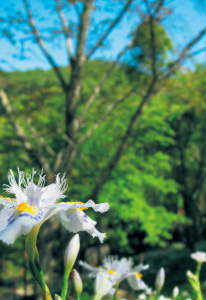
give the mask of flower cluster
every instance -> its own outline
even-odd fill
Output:
[[[140,272],[149,268],[149,265],[139,265],[133,268],[133,262],[131,258],[129,259],[123,258],[119,260],[116,256],[109,256],[104,259],[101,267],[96,268],[89,266],[86,262],[80,261],[79,264],[90,272],[87,276],[96,278],[95,290],[102,291],[102,296],[107,294],[112,295],[115,291],[115,287],[117,288],[120,283],[126,278],[131,288],[135,290],[144,290],[147,292],[151,291],[147,285],[146,285],[142,279],[142,275]],[[107,282],[107,288],[101,286],[102,282]]]

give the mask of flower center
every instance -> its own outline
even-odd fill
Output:
[[[144,276],[140,273],[136,273],[137,278],[139,279],[143,277]]]
[[[33,206],[27,205],[29,204],[24,202],[22,203],[19,205],[18,205],[17,209],[19,212],[19,213],[27,211],[26,212],[32,213],[30,214],[34,214],[36,213],[36,209],[35,206]]]
[[[78,208],[80,212],[81,211],[88,209],[88,207],[84,207],[86,208]],[[77,204],[75,203],[81,204],[85,204],[82,202],[70,202],[68,203]]]
[[[109,274],[113,274],[116,275],[116,272],[113,270],[111,268],[108,272]]]
[[[10,198],[6,197],[4,197],[0,195],[0,198],[3,198],[4,200],[14,202],[14,200]]]

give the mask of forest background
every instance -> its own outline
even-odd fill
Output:
[[[98,222],[97,229],[108,234],[105,243],[101,246],[98,240],[81,233],[81,257],[98,265],[105,254],[134,257],[136,263],[143,260],[151,265],[147,275],[149,283],[160,266],[164,266],[169,277],[168,288],[176,284],[186,284],[185,267],[189,260],[189,253],[195,249],[206,250],[204,241],[206,233],[206,189],[205,185],[206,165],[206,101],[205,97],[206,85],[205,45],[206,37],[205,6],[204,1],[172,1],[140,1],[134,0],[92,1],[58,0],[45,3],[38,1],[1,1],[0,22],[0,69],[0,185],[7,183],[8,169],[12,168],[17,176],[17,166],[30,174],[32,166],[40,173],[43,166],[48,183],[54,182],[55,174],[66,172],[68,179],[67,201],[85,201],[91,198],[98,202],[108,202],[111,208],[107,214],[97,216],[90,212],[90,216]],[[44,225],[38,241],[43,262],[52,283],[58,283],[57,278],[63,267],[63,251],[71,235],[54,220]],[[23,236],[11,247],[0,243],[0,285],[24,286],[24,293],[31,279],[29,274],[24,247],[25,240]]]

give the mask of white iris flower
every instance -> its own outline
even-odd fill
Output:
[[[109,256],[103,260],[103,264],[102,267],[96,268],[89,266],[86,262],[80,261],[79,264],[90,272],[88,277],[96,277],[100,272],[108,275],[109,280],[112,284],[112,286],[118,286],[123,279],[127,279],[129,284],[133,289],[138,290],[142,289],[145,290],[149,289],[147,285],[143,282],[142,278],[142,274],[140,272],[149,268],[149,267],[150,266],[146,265],[145,266],[141,264],[135,267],[131,267],[133,266],[133,260],[131,259],[123,258],[119,260],[116,256]]]
[[[206,253],[204,252],[198,251],[196,252],[191,254],[191,258],[195,260],[199,263],[201,263],[206,262]]]
[[[58,214],[62,222],[68,230],[75,233],[83,230],[88,232],[94,237],[98,237],[102,243],[105,236],[105,234],[98,231],[95,227],[96,223],[83,212],[90,207],[99,212],[103,213],[109,209],[108,203],[96,204],[91,200],[87,201],[85,204],[81,202],[55,203],[59,200],[66,197],[64,193],[67,187],[66,182],[65,175],[61,177],[57,174],[55,183],[45,186],[45,176],[41,172],[37,185],[34,182],[34,176],[36,173],[33,168],[31,174],[24,173],[18,169],[19,176],[17,184],[11,169],[9,173],[8,177],[9,181],[9,185],[5,185],[5,191],[14,195],[14,198],[7,198],[0,196],[0,204],[4,206],[0,211],[0,240],[11,245],[22,234],[26,235],[31,231],[33,227],[42,225],[41,224],[53,215]]]

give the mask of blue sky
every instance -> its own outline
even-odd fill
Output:
[[[190,0],[167,0],[166,2],[168,7],[172,9],[172,14],[163,21],[164,26],[166,29],[174,44],[177,53],[181,51],[182,47],[189,42],[191,38],[198,34],[201,29],[206,26],[206,12],[201,6],[200,1]],[[13,70],[23,70],[39,68],[44,69],[50,69],[51,67],[46,60],[37,46],[29,41],[26,44],[30,50],[26,52],[26,59],[20,59],[19,55],[21,47],[19,42],[13,45],[5,38],[0,38],[0,68],[8,71]],[[140,21],[140,19],[136,13],[125,15],[118,27],[112,32],[104,49],[97,51],[93,57],[94,58],[114,59],[119,51],[123,48],[126,43],[130,38],[129,34],[134,27],[134,24]],[[52,27],[54,23],[58,25],[59,19],[54,14],[48,15],[47,10],[45,10],[44,1],[38,0],[30,0],[32,11],[35,17],[35,21],[38,27],[43,29],[45,26]],[[65,66],[67,63],[67,57],[65,49],[65,42],[63,38],[58,38],[54,44],[46,43],[47,49],[53,56],[58,65]],[[6,17],[5,9],[8,7],[11,13],[16,9],[22,12],[25,12],[24,8],[22,4],[22,0],[0,0],[0,17]],[[106,18],[115,16],[115,11],[111,12],[105,13],[102,8],[106,2],[103,0],[96,0],[96,5],[98,8],[94,11],[92,16],[97,23]],[[67,15],[69,20],[76,22],[77,20],[77,16],[74,10],[70,10],[69,14]],[[193,48],[193,51],[206,47],[206,38],[203,38],[200,43]],[[203,53],[195,57],[195,61],[200,62],[206,62],[206,52]],[[21,32],[17,32],[17,37],[22,38],[26,37]],[[44,16],[46,20],[39,20],[38,16]],[[52,4],[55,5],[55,1],[52,0],[48,3]]]

